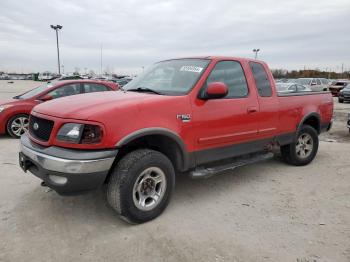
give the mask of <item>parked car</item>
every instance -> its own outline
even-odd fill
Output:
[[[9,80],[10,78],[8,74],[1,74],[0,76],[0,80]]]
[[[346,85],[343,89],[339,91],[339,95],[338,99],[339,103],[350,102],[350,83]]]
[[[117,83],[122,87],[131,81],[133,79],[127,78],[120,78],[122,79],[117,79],[113,82]]]
[[[278,92],[281,93],[285,93],[302,92],[311,92],[312,90],[308,87],[299,84],[293,83],[276,83],[276,87]]]
[[[43,180],[44,184],[62,195],[83,192],[97,188],[107,182],[107,199],[111,207],[124,219],[132,223],[142,223],[158,217],[168,204],[175,184],[176,173],[185,173],[194,178],[205,178],[247,164],[271,158],[273,147],[281,147],[282,158],[288,163],[297,166],[308,165],[317,154],[320,133],[330,129],[333,110],[333,99],[329,92],[310,92],[277,94],[274,79],[266,63],[250,59],[226,57],[205,57],[168,60],[157,63],[124,87],[124,91],[81,95],[59,99],[38,105],[33,110],[30,117],[29,132],[21,137],[19,161],[21,167]]]
[[[83,79],[87,79],[85,78],[84,78],[79,75],[62,75],[56,80],[74,80]]]
[[[70,81],[55,81],[43,84],[21,95],[16,96],[12,99],[0,100],[0,134],[4,134],[7,133],[13,137],[18,138],[25,132],[28,130],[29,118],[29,114],[34,106],[46,101],[67,96],[68,96],[84,93],[118,90],[118,85],[113,83],[107,82],[84,80],[72,80]],[[72,102],[77,104],[77,101]]]
[[[39,72],[38,79],[40,81],[47,81],[55,79],[56,77],[55,75],[47,71],[46,72],[40,73]]]
[[[308,87],[313,91],[326,91],[328,87],[329,83],[329,82],[327,79],[323,78],[297,78],[299,79],[295,79],[294,82]]]
[[[350,83],[350,81],[349,80],[339,80],[337,81],[333,84],[330,86],[329,87],[329,91],[331,91],[332,95],[336,97],[340,96],[339,95],[339,92],[346,86]]]

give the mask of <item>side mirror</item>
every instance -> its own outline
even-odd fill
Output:
[[[53,99],[54,98],[50,95],[47,94],[45,95],[41,97],[40,97],[39,101],[40,100],[44,102],[48,101]]]
[[[203,99],[207,100],[212,99],[219,99],[225,97],[228,93],[228,88],[226,84],[222,82],[211,82],[213,83],[209,83],[205,91]]]

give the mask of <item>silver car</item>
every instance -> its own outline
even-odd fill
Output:
[[[299,78],[295,80],[295,84],[296,83],[309,87],[312,91],[325,91],[327,90],[329,85],[329,81],[327,79],[323,78]]]
[[[305,92],[310,92],[312,91],[309,87],[295,83],[276,83],[276,85],[278,93],[288,93]]]

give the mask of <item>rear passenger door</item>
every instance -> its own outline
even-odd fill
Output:
[[[279,107],[277,95],[275,91],[272,87],[272,79],[266,71],[264,65],[260,63],[256,62],[249,62],[250,67],[255,81],[255,85],[257,89],[258,93],[259,112],[258,113],[258,137],[261,139],[272,137],[276,135],[278,125],[279,117]]]
[[[102,84],[92,83],[85,83],[83,84],[84,88],[84,93],[101,92],[106,91],[110,91],[112,90],[108,87]]]

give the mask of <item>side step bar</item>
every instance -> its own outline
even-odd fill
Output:
[[[226,171],[232,170],[238,167],[241,167],[250,164],[258,162],[267,160],[273,158],[274,154],[270,152],[268,153],[264,153],[250,154],[252,155],[242,157],[234,158],[232,162],[230,163],[219,166],[207,167],[199,167],[194,170],[190,172],[189,176],[193,179],[208,178]]]

